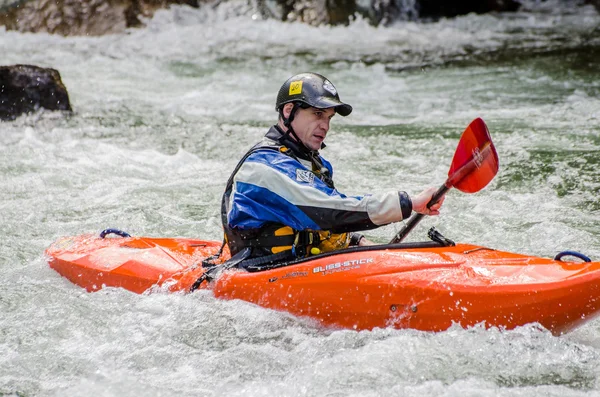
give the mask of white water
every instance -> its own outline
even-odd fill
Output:
[[[600,323],[596,320],[565,336],[555,337],[533,325],[512,331],[455,328],[438,334],[389,330],[365,332],[325,330],[308,321],[236,301],[217,301],[209,293],[137,295],[115,288],[89,295],[48,268],[42,251],[60,236],[94,232],[116,226],[136,235],[183,236],[220,240],[219,201],[226,179],[239,158],[275,120],[274,102],[277,89],[292,74],[310,69],[327,75],[355,110],[349,118],[335,117],[324,154],[335,165],[337,186],[348,194],[400,189],[412,192],[443,182],[460,133],[473,118],[482,117],[488,124],[501,161],[501,171],[489,187],[473,196],[451,191],[441,217],[424,221],[410,238],[423,241],[427,227],[434,225],[451,239],[547,257],[572,248],[600,260],[600,121],[599,16],[593,8],[530,2],[529,11],[511,15],[470,16],[429,24],[404,23],[377,29],[360,20],[348,27],[322,28],[260,20],[242,2],[210,11],[181,7],[159,13],[144,29],[117,36],[71,38],[0,31],[0,64],[28,63],[59,69],[75,111],[71,117],[45,111],[0,124],[0,211],[2,218],[0,258],[0,395],[51,396],[167,396],[184,394],[204,396],[393,396],[599,396]],[[387,241],[400,226],[392,225],[367,233],[372,240]]]

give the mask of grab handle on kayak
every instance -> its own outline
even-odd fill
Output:
[[[131,235],[126,232],[122,231],[118,229],[113,228],[109,228],[104,230],[100,233],[99,237],[103,239],[109,234],[115,234],[122,237],[126,238],[127,237],[131,237]]]
[[[562,258],[566,256],[573,256],[582,260],[585,262],[591,262],[591,259],[587,256],[583,254],[576,251],[567,250],[561,252],[556,255],[554,259],[557,260],[562,261]]]

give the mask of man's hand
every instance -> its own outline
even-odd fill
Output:
[[[439,201],[431,206],[431,208],[427,208],[427,205],[437,190],[435,187],[430,187],[414,197],[411,198],[412,202],[413,210],[418,213],[426,215],[439,215],[439,210],[445,200],[445,196],[442,196]]]

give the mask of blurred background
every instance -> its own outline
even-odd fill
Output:
[[[596,320],[565,336],[554,337],[534,324],[512,331],[455,328],[436,334],[387,329],[362,332],[322,329],[314,323],[238,301],[217,301],[208,291],[185,295],[156,293],[139,296],[114,288],[89,295],[50,270],[42,253],[56,238],[117,227],[136,235],[221,240],[220,200],[226,181],[238,160],[276,122],[275,96],[282,83],[293,74],[310,70],[327,76],[354,111],[348,118],[335,117],[322,154],[334,164],[336,187],[349,195],[400,189],[412,193],[444,183],[458,139],[472,118],[485,119],[500,158],[500,171],[490,186],[473,195],[450,191],[440,216],[422,221],[408,240],[426,240],[426,230],[433,225],[450,239],[521,253],[549,257],[570,248],[600,261],[600,16],[595,2],[558,0],[462,2],[404,1],[40,1],[0,0],[0,66],[28,64],[57,70],[68,92],[72,111],[50,111],[41,107],[0,122],[0,275],[0,396],[100,395],[299,396],[534,396],[586,396],[599,395],[600,323]],[[402,225],[398,223],[367,232],[368,238],[386,243]]]

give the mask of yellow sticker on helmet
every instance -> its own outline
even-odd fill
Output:
[[[302,92],[302,87],[303,81],[294,81],[290,83],[289,94],[290,95],[294,95],[301,94]]]

